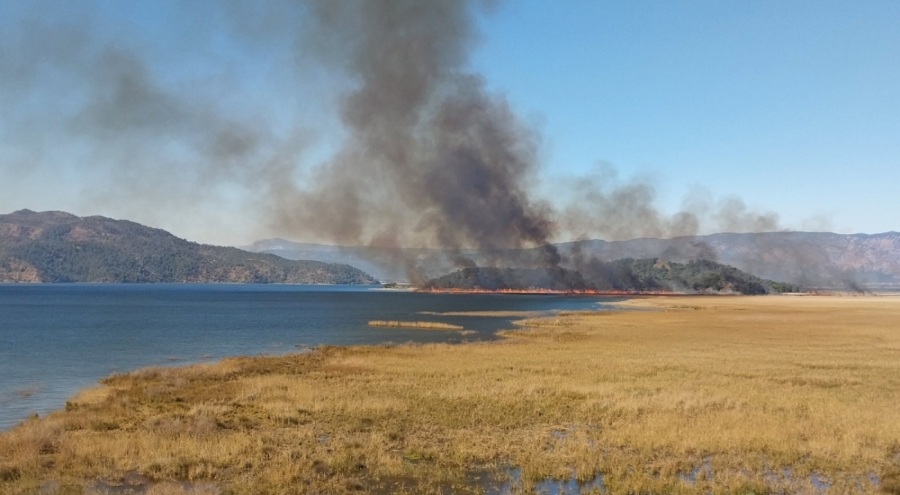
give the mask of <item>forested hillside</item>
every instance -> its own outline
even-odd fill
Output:
[[[62,212],[36,212],[22,210],[6,215],[0,215],[0,282],[169,282],[343,284],[369,284],[377,282],[367,274],[349,265],[317,262],[288,260],[271,254],[253,253],[233,248],[198,244],[181,239],[163,230],[147,227],[133,222],[96,216],[80,217]]]
[[[850,289],[900,286],[900,232],[889,232],[874,234],[844,234],[809,232],[766,232],[762,233],[725,233],[669,239],[639,239],[611,242],[595,240],[558,244],[562,256],[578,256],[608,261],[627,257],[636,258],[659,258],[683,263],[693,259],[709,259],[733,266],[763,278],[795,283],[808,287],[824,287]]]
[[[513,290],[543,289],[567,291],[676,292],[699,293],[722,293],[761,294],[798,291],[800,287],[761,279],[730,266],[704,260],[697,260],[686,263],[666,262],[654,259],[623,259],[610,262],[594,261],[579,271],[558,268],[554,269],[468,268],[432,280],[426,285],[433,289],[452,289]]]

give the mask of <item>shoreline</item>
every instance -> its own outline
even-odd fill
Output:
[[[583,290],[565,289],[542,289],[538,288],[520,289],[482,289],[474,288],[470,289],[452,288],[414,288],[413,292],[443,294],[496,294],[519,295],[554,295],[577,296],[624,297],[657,296],[719,296],[744,295],[737,293],[708,293],[710,294],[664,291],[638,291],[616,290],[599,290],[587,289]]]
[[[290,353],[298,345],[307,346],[419,341],[456,341],[494,338],[495,331],[511,327],[506,318],[462,318],[455,315],[419,316],[420,311],[438,309],[443,312],[465,309],[545,309],[596,308],[594,301],[601,299],[564,297],[543,299],[502,296],[496,300],[481,295],[465,296],[398,294],[362,288],[330,287],[320,290],[312,286],[207,286],[199,287],[180,285],[137,284],[129,286],[55,286],[10,288],[4,292],[5,307],[0,308],[0,337],[11,338],[13,344],[0,351],[6,378],[0,386],[0,430],[7,430],[36,412],[42,416],[63,407],[69,396],[109,375],[153,365],[168,366],[207,362],[229,356]],[[466,326],[465,333],[439,335],[398,328],[375,333],[365,323],[372,319],[401,320],[429,319]],[[206,317],[192,308],[193,302],[232,301],[218,305],[226,316]],[[254,309],[264,305],[275,312],[257,315]],[[37,391],[24,398],[20,391],[37,387]],[[137,311],[119,311],[116,307],[134,307]],[[256,330],[257,320],[266,322]],[[102,323],[108,320],[118,321],[113,325]],[[327,310],[333,307],[343,308],[335,312]],[[64,330],[78,327],[78,333]],[[140,313],[151,318],[135,318]]]
[[[792,491],[824,478],[832,490],[871,494],[900,481],[900,468],[876,453],[900,443],[900,420],[883,410],[900,398],[897,324],[900,320],[898,298],[874,296],[652,297],[620,300],[616,306],[659,311],[607,311],[539,317],[495,341],[457,345],[435,344],[318,348],[309,353],[280,356],[227,358],[214,363],[160,369],[150,368],[108,377],[103,384],[74,395],[65,409],[0,433],[0,452],[18,452],[16,457],[0,455],[0,476],[24,493],[49,479],[64,486],[124,482],[129,472],[137,472],[145,488],[177,482],[204,483],[241,492],[243,475],[232,472],[237,456],[248,459],[253,479],[273,487],[285,482],[283,470],[309,482],[312,491],[384,493],[402,488],[416,493],[456,485],[480,469],[494,486],[533,487],[548,481],[601,482],[611,494],[628,488],[691,493],[756,486]],[[79,465],[80,455],[106,460],[102,470]],[[276,448],[269,455],[254,449],[262,439]],[[779,475],[779,466],[792,466],[792,476]],[[181,458],[189,461],[187,469],[169,463]],[[140,452],[156,452],[155,459],[145,459]],[[742,478],[741,470],[761,474]],[[40,467],[55,458],[53,468]]]

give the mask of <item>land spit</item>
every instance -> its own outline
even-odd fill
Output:
[[[114,376],[72,398],[63,411],[27,421],[0,435],[0,490],[1,494],[108,493],[121,486],[135,493],[523,493],[546,491],[549,483],[590,493],[900,493],[900,297],[764,297],[667,297],[632,299],[622,304],[656,311],[602,312],[541,317],[495,342],[361,347],[325,347],[299,355],[226,359],[217,363],[179,368],[152,368]]]

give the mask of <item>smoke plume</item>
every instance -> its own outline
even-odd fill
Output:
[[[234,222],[233,217],[248,218],[280,236],[375,248],[385,262],[404,267],[413,281],[434,258],[402,247],[440,248],[452,266],[527,264],[541,266],[553,277],[565,263],[551,241],[581,238],[673,237],[696,234],[701,229],[776,230],[776,215],[752,213],[738,198],[714,199],[692,195],[681,212],[668,216],[655,207],[655,190],[650,181],[620,181],[611,170],[578,179],[562,196],[570,201],[547,201],[537,194],[540,134],[517,117],[503,94],[487,91],[485,81],[469,68],[470,53],[478,45],[477,18],[495,8],[490,1],[352,0],[282,0],[253,4],[227,0],[210,7],[192,2],[165,4],[181,21],[164,40],[123,31],[93,30],[95,10],[36,0],[16,28],[0,34],[0,104],[0,143],[6,147],[0,176],[14,191],[48,187],[78,198],[91,213],[122,215],[159,226],[208,224],[209,231],[253,231],[252,225]],[[266,82],[233,76],[249,67],[266,76]],[[315,139],[322,134],[339,137],[323,148]],[[277,91],[278,99],[260,97],[261,91]],[[82,185],[73,194],[63,192],[72,182]],[[46,183],[46,176],[60,180],[56,185]],[[687,248],[705,254],[702,245]]]
[[[460,267],[471,263],[460,252],[466,247],[489,253],[514,248],[545,246],[545,264],[556,266],[560,260],[549,243],[555,231],[549,206],[530,195],[529,187],[537,168],[537,137],[533,131],[520,123],[502,96],[488,93],[480,76],[467,72],[465,65],[474,41],[473,8],[472,2],[424,2],[410,1],[326,2],[314,5],[313,12],[332,41],[345,48],[346,70],[359,85],[341,100],[341,118],[348,132],[347,141],[336,156],[315,173],[311,189],[279,191],[277,209],[285,226],[326,232],[330,238],[342,243],[359,243],[382,247],[429,246],[450,250]],[[333,49],[322,56],[335,55]]]
[[[579,177],[563,194],[570,202],[552,205],[535,195],[539,135],[515,116],[503,95],[488,93],[481,77],[466,70],[469,53],[475,44],[474,13],[489,6],[476,2],[452,2],[386,1],[332,1],[312,4],[319,50],[315,53],[326,66],[343,69],[357,85],[341,98],[341,120],[349,135],[338,153],[311,175],[308,188],[293,187],[289,181],[278,181],[275,213],[281,227],[300,233],[314,231],[337,243],[374,246],[405,265],[410,279],[417,280],[423,267],[398,248],[421,246],[443,248],[457,267],[527,263],[544,267],[550,274],[559,273],[560,255],[550,243],[561,233],[571,238],[630,239],[636,237],[674,237],[695,235],[704,226],[733,231],[777,230],[777,215],[752,213],[737,197],[716,201],[704,194],[691,194],[682,211],[669,216],[656,209],[654,187],[649,181],[620,182],[611,166],[590,177]],[[694,243],[679,250],[713,258],[712,250]],[[537,247],[538,258],[522,259],[515,249]],[[477,260],[465,252],[477,251]]]

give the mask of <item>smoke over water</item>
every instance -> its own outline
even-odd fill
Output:
[[[45,22],[48,3],[40,2],[15,31],[0,34],[0,100],[8,110],[0,118],[0,144],[8,145],[1,178],[24,190],[38,187],[28,176],[58,176],[64,190],[67,176],[78,175],[81,188],[73,194],[90,213],[121,215],[159,226],[209,224],[209,230],[252,230],[230,218],[250,218],[276,236],[371,247],[386,263],[403,267],[409,279],[418,282],[435,258],[407,248],[439,248],[448,267],[529,265],[561,277],[561,267],[589,263],[576,251],[577,259],[563,259],[551,242],[596,236],[612,240],[643,236],[669,237],[696,234],[704,225],[733,230],[777,230],[777,216],[750,212],[738,198],[716,202],[702,194],[690,196],[683,211],[670,216],[655,208],[654,188],[648,181],[621,182],[609,168],[595,176],[579,178],[554,202],[540,198],[537,189],[540,134],[518,118],[503,95],[487,91],[485,81],[469,69],[469,55],[478,42],[477,15],[490,15],[492,1],[351,0],[281,1],[253,5],[225,1],[213,12],[194,3],[174,4],[184,22],[167,46],[154,39],[132,39],[120,32],[100,36],[91,29],[91,13],[72,13],[70,21]],[[230,75],[257,64],[276,80],[270,86],[236,82]],[[324,151],[314,144],[319,133],[339,135],[339,142]],[[260,92],[280,89],[277,105],[263,103]],[[192,64],[203,57],[224,60],[221,65]],[[216,50],[222,43],[232,47],[227,58]],[[320,96],[314,89],[334,83]],[[35,88],[52,91],[46,99]]]

